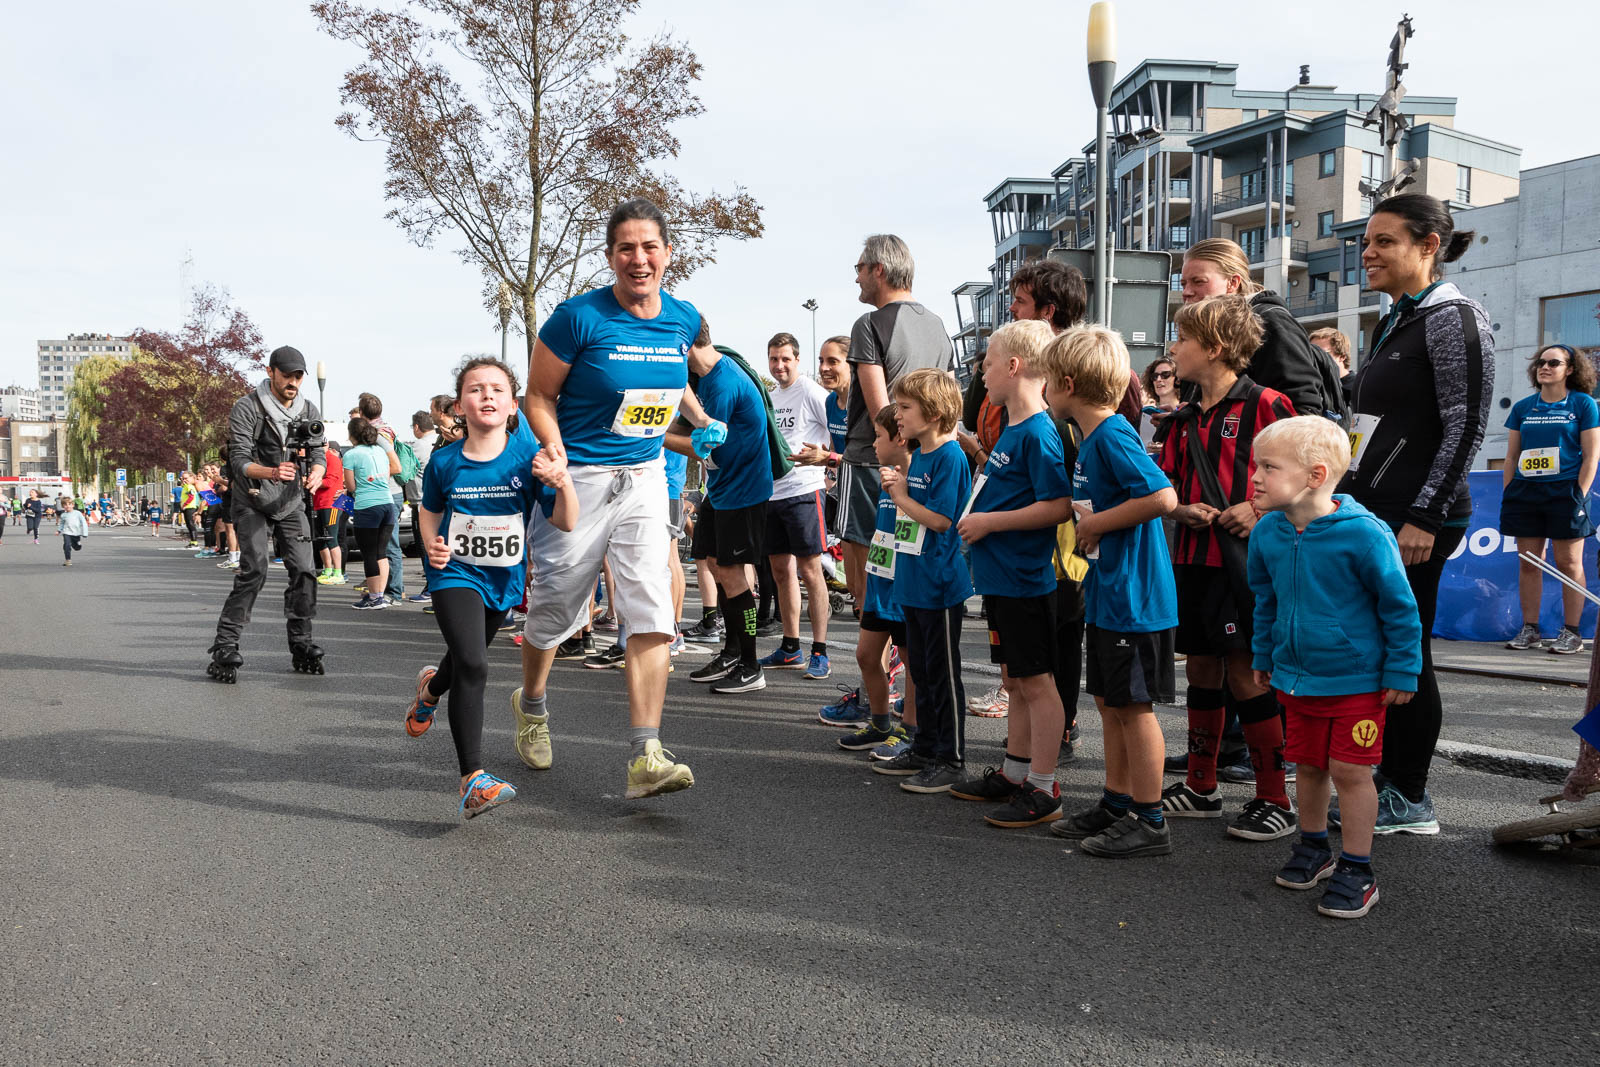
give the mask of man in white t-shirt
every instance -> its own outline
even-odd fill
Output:
[[[825,549],[825,471],[817,466],[798,465],[775,483],[766,514],[766,547],[777,594],[783,629],[782,646],[760,661],[764,669],[803,669],[805,678],[824,679],[830,672],[826,641],[830,613],[828,593],[819,556]],[[777,385],[769,394],[779,427],[792,455],[810,442],[828,441],[827,390],[800,371],[798,340],[789,333],[778,333],[768,343],[769,370]],[[813,640],[809,656],[802,652],[799,636],[801,580],[806,586]]]

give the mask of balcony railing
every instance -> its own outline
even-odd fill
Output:
[[[1255,190],[1243,193],[1223,193],[1216,196],[1213,202],[1213,214],[1219,214],[1251,206],[1264,204],[1266,200],[1266,190]],[[1294,188],[1291,183],[1285,198],[1285,202],[1292,205],[1294,201]]]
[[[1359,306],[1375,306],[1379,304],[1381,300],[1382,294],[1376,291],[1366,290],[1361,293],[1359,302]]]
[[[1316,291],[1289,301],[1287,306],[1294,316],[1309,316],[1330,313],[1338,310],[1338,289],[1329,288]]]
[[[1168,234],[1166,248],[1171,251],[1184,250],[1190,246],[1191,240],[1190,230],[1186,227],[1173,227]]]
[[[1309,244],[1307,240],[1290,239],[1290,260],[1304,260],[1309,253]],[[1248,261],[1252,264],[1261,263],[1265,258],[1265,249],[1260,246],[1253,246],[1247,250]]]

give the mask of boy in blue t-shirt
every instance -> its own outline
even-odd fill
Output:
[[[919,441],[907,467],[881,467],[882,486],[898,508],[894,542],[896,556],[893,598],[905,616],[907,639],[905,661],[915,687],[917,733],[909,750],[873,768],[881,774],[909,776],[900,788],[912,793],[948,792],[961,778],[964,758],[964,690],[961,679],[959,643],[965,601],[973,593],[954,522],[969,496],[971,479],[967,461],[954,436],[962,398],[954,379],[945,372],[927,367],[901,377],[892,389],[902,439]]]
[[[1146,453],[1136,430],[1115,412],[1128,380],[1129,354],[1119,335],[1101,326],[1071,328],[1046,348],[1047,400],[1054,414],[1074,420],[1083,433],[1073,477],[1078,544],[1091,562],[1085,579],[1086,686],[1103,718],[1107,784],[1099,805],[1052,824],[1051,833],[1081,841],[1084,853],[1121,858],[1171,853],[1170,834],[1160,807],[1164,743],[1152,703],[1174,699],[1173,629],[1177,626],[1176,590],[1161,519],[1176,507],[1177,497],[1168,480]]]
[[[705,460],[706,496],[697,513],[691,553],[694,558],[710,560],[725,623],[725,647],[712,661],[690,674],[691,681],[712,683],[712,693],[733,694],[764,689],[766,682],[756,654],[756,602],[746,576],[746,565],[757,566],[764,557],[767,500],[771,497],[773,483],[766,406],[759,384],[735,361],[713,347],[705,323],[687,358],[690,372],[698,377],[693,389],[706,415],[727,425],[727,439]],[[686,456],[694,453],[686,422],[678,422],[667,434],[667,447]]]
[[[1044,404],[1043,351],[1055,336],[1050,324],[1039,319],[1008,322],[992,336],[981,368],[990,401],[1005,408],[1008,421],[976,481],[967,513],[956,526],[970,549],[975,588],[984,597],[991,661],[1001,665],[1002,683],[1009,699],[1009,721],[1004,764],[958,783],[950,792],[959,799],[999,803],[985,818],[990,825],[1014,829],[1053,821],[1061,817],[1060,791],[1054,776],[1066,722],[1054,676],[1058,666],[1055,608],[1055,527],[1070,516],[1072,488],[1066,473],[1060,436]]]
[[[887,491],[880,491],[874,533],[865,562],[865,584],[856,652],[856,659],[868,703],[868,722],[838,742],[847,751],[867,751],[906,740],[909,730],[893,724],[891,710],[891,681],[884,667],[884,654],[890,641],[899,648],[902,659],[906,659],[907,630],[903,610],[893,601],[897,558],[894,546],[897,507]],[[908,446],[900,435],[896,406],[885,405],[874,419],[874,450],[880,466],[903,469],[911,461]],[[915,684],[907,679],[904,701],[906,728],[915,729]],[[826,707],[818,719],[828,725],[840,725],[828,718]]]

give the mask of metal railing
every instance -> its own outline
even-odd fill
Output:
[[[1288,301],[1288,307],[1292,314],[1298,317],[1330,313],[1338,310],[1338,289],[1322,289]]]
[[[1304,260],[1309,253],[1309,244],[1307,240],[1290,239],[1290,260]],[[1251,246],[1247,251],[1248,261],[1252,264],[1264,262],[1265,258],[1265,248],[1261,246]]]
[[[1213,199],[1213,213],[1218,214],[1265,203],[1267,198],[1266,190],[1255,190],[1245,193],[1220,193]],[[1294,202],[1294,188],[1291,184],[1283,201],[1291,206]]]

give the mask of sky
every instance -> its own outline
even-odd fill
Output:
[[[327,409],[343,413],[362,390],[378,393],[392,414],[413,411],[448,386],[461,355],[499,349],[498,326],[480,306],[480,274],[456,257],[451,239],[422,250],[385,218],[383,150],[335,130],[340,79],[358,54],[318,32],[305,0],[150,0],[142,5],[86,0],[71,4],[28,4],[9,12],[0,45],[0,204],[0,383],[37,387],[36,340],[76,333],[178,328],[187,305],[184,282],[224,286],[260,327],[268,348],[289,343],[328,367]],[[683,151],[667,168],[693,190],[748,189],[765,208],[762,239],[721,245],[718,260],[675,290],[707,314],[720,341],[759,358],[771,334],[789,330],[810,350],[813,325],[801,302],[817,300],[816,337],[847,332],[859,313],[852,268],[865,235],[891,231],[907,239],[917,262],[915,293],[954,329],[953,287],[986,277],[994,246],[982,196],[1006,177],[1043,177],[1093,137],[1094,115],[1083,62],[1088,0],[970,3],[815,0],[806,6],[643,0],[633,36],[667,29],[694,49],[703,64],[703,116],[677,126]],[[1505,5],[1477,0],[1391,4],[1350,0],[1336,5],[1230,0],[1205,14],[1192,3],[1119,2],[1119,76],[1146,58],[1195,58],[1237,63],[1240,88],[1285,90],[1308,62],[1314,82],[1347,91],[1380,92],[1388,42],[1402,9],[1415,20],[1406,83],[1411,95],[1458,96],[1457,128],[1522,148],[1524,168],[1600,153],[1600,127],[1581,119],[1600,7],[1533,0],[1517,5],[1514,26]]]

